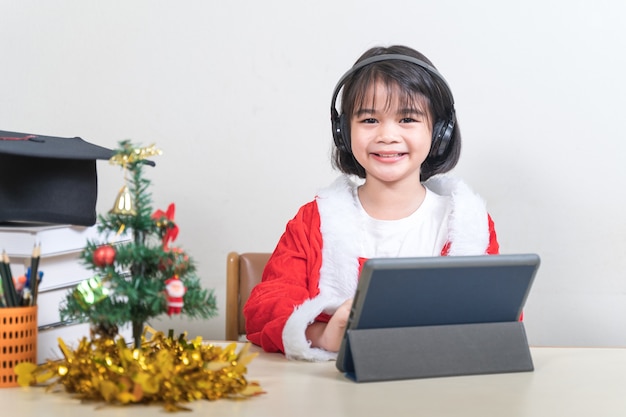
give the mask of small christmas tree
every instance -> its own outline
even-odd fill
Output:
[[[182,314],[198,318],[211,318],[217,313],[214,292],[201,289],[192,259],[181,249],[169,245],[177,238],[178,228],[174,221],[175,205],[171,204],[166,211],[152,211],[149,190],[150,182],[143,176],[143,168],[155,164],[146,158],[160,154],[154,147],[136,148],[128,141],[122,141],[111,162],[123,167],[125,174],[130,173],[132,177],[120,192],[113,208],[108,214],[99,216],[99,231],[105,242],[88,241],[82,253],[83,262],[95,273],[93,277],[83,282],[68,294],[60,310],[62,318],[92,323],[92,338],[84,337],[73,351],[59,338],[59,346],[64,358],[37,365],[26,361],[15,365],[19,385],[62,384],[66,390],[84,400],[103,401],[113,404],[162,403],[167,411],[190,410],[181,403],[202,399],[213,400],[223,398],[244,399],[264,393],[259,384],[246,380],[247,364],[258,354],[249,351],[249,344],[237,351],[237,343],[232,343],[223,348],[203,341],[200,337],[187,341],[185,333],[176,339],[171,331],[168,336],[147,326],[147,320],[162,314]],[[129,348],[122,337],[112,341],[118,333],[118,326],[131,323],[136,349]],[[124,239],[116,239],[124,233]]]
[[[95,273],[94,277],[78,285],[76,289],[67,294],[64,305],[60,308],[61,318],[91,323],[93,335],[113,338],[118,332],[118,327],[131,322],[135,348],[140,348],[143,329],[148,320],[162,314],[182,314],[194,318],[210,318],[216,315],[216,301],[213,292],[201,288],[192,258],[179,248],[169,246],[179,233],[174,220],[174,203],[165,212],[161,210],[154,211],[151,206],[150,181],[144,177],[145,166],[155,166],[148,158],[162,153],[153,146],[145,148],[136,148],[128,141],[121,141],[117,151],[110,163],[122,166],[125,175],[130,172],[131,178],[120,192],[112,210],[106,214],[98,216],[98,231],[108,242],[88,241],[81,255],[86,266]],[[111,243],[123,234],[133,238],[119,244]]]

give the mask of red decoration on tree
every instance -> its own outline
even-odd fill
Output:
[[[175,208],[175,204],[171,203],[165,212],[159,209],[155,211],[152,215],[152,219],[156,221],[157,226],[162,230],[162,236],[163,248],[166,252],[169,248],[169,243],[173,241],[177,238],[179,231],[178,227],[174,221]]]
[[[167,295],[167,304],[168,308],[167,313],[169,315],[176,314],[180,314],[184,305],[183,298],[186,292],[186,288],[183,283],[178,277],[175,275],[169,279],[165,281],[165,288]]]
[[[102,268],[103,267],[112,265],[115,259],[116,255],[116,251],[114,247],[110,245],[104,245],[97,248],[93,251],[93,263],[97,266]]]

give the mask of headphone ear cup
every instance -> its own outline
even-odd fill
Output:
[[[442,157],[446,152],[449,146],[453,136],[455,123],[454,120],[454,115],[452,117],[446,120],[441,120],[436,123],[433,129],[433,133],[431,155],[438,157]]]
[[[335,144],[340,151],[345,152],[351,152],[351,144],[350,138],[348,132],[348,128],[345,116],[342,114],[341,116],[334,118],[332,122],[333,132],[333,137]]]

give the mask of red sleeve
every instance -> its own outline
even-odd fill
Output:
[[[486,253],[489,254],[498,254],[499,252],[499,244],[497,240],[497,237],[494,223],[490,215],[488,215],[489,237],[489,244]]]
[[[296,307],[319,293],[319,272],[321,265],[321,249],[322,243],[319,215],[316,202],[311,202],[301,208],[297,214],[288,224],[265,268],[262,280],[253,290],[243,310],[246,322],[247,339],[260,346],[266,351],[273,352],[277,351],[284,352],[282,334],[285,323]]]

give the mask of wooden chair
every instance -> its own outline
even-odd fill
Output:
[[[226,340],[238,341],[242,336],[246,334],[245,323],[242,310],[247,300],[253,287],[261,281],[263,270],[272,253],[244,253],[230,252],[227,256],[227,260],[226,273],[227,277],[226,294],[226,313],[225,336]]]

